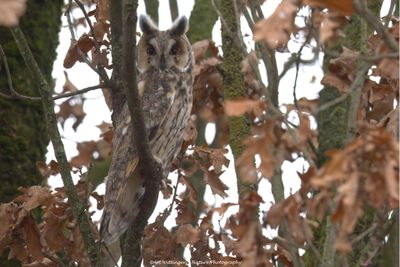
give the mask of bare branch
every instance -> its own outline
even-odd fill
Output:
[[[126,0],[123,5],[122,23],[123,41],[122,45],[123,51],[123,85],[127,103],[129,108],[133,130],[133,140],[140,156],[139,165],[140,170],[144,177],[145,183],[145,190],[140,211],[134,223],[130,225],[124,237],[122,252],[122,267],[140,266],[141,260],[141,241],[144,228],[147,224],[148,219],[153,211],[157,202],[159,190],[159,184],[162,178],[162,169],[160,164],[152,156],[149,145],[148,137],[143,117],[141,102],[137,86],[136,57],[136,46],[131,44],[136,44],[136,25],[137,17],[136,12],[138,4],[138,0]],[[111,5],[116,1],[111,1]]]
[[[10,92],[10,95],[5,94],[0,92],[0,96],[10,99],[28,100],[32,101],[38,100],[38,98],[37,97],[25,96],[18,93],[14,88],[10,71],[8,63],[7,58],[3,49],[1,45],[0,46],[0,57],[2,60],[3,64],[6,74],[8,87]]]
[[[73,92],[62,94],[56,95],[52,97],[52,100],[56,100],[58,99],[70,97],[83,94],[87,92],[108,87],[108,84],[106,83],[102,83],[104,84],[101,84],[84,88]]]

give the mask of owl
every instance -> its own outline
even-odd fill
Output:
[[[188,20],[184,17],[177,18],[169,30],[159,31],[153,22],[148,16],[142,15],[139,19],[139,25],[143,33],[137,45],[137,60],[138,88],[143,110],[143,114],[152,154],[162,165],[164,179],[168,176],[172,162],[179,152],[182,142],[184,130],[189,119],[192,105],[192,94],[194,61],[191,46],[185,34],[188,28]],[[135,219],[140,209],[141,200],[145,192],[144,179],[140,174],[138,166],[140,156],[133,142],[133,130],[128,107],[126,102],[118,114],[113,114],[114,122],[113,155],[106,183],[105,205],[100,228],[101,241],[111,249],[119,250],[119,245],[115,246],[121,236]],[[110,251],[116,261],[119,257],[119,252]]]

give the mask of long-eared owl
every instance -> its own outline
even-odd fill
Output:
[[[138,87],[141,98],[144,118],[149,140],[150,148],[153,155],[162,165],[164,178],[168,175],[172,162],[179,152],[182,143],[183,133],[189,119],[192,105],[193,68],[194,61],[191,46],[185,34],[188,28],[188,22],[185,17],[181,17],[176,20],[169,30],[160,32],[149,17],[142,15],[139,19],[139,25],[143,33],[137,45],[137,59]],[[132,140],[133,131],[127,103],[125,103],[119,114],[113,114],[114,122],[113,155],[106,184],[105,206],[100,228],[101,240],[107,245],[115,243],[133,221],[139,212],[141,200],[144,194],[144,178],[140,175],[138,165],[140,156]]]

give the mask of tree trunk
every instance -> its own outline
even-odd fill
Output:
[[[335,149],[342,149],[350,140],[348,137],[348,121],[350,96],[346,100],[320,112],[317,117],[318,127],[319,131],[318,138],[319,146],[317,163],[319,167],[328,159],[325,154],[328,150]],[[311,253],[305,253],[304,261],[306,266],[338,266],[338,261],[334,246],[334,237],[336,233],[333,225],[329,219],[321,223],[320,229],[314,233],[314,246],[320,250],[322,257],[322,262],[318,263]],[[367,29],[366,22],[362,20],[359,16],[353,16],[349,25],[344,28],[344,32],[347,38],[342,38],[333,46],[329,50],[334,53],[341,53],[343,46],[362,53],[366,51],[367,36],[371,33],[371,29]],[[341,94],[336,88],[329,86],[325,86],[320,93],[320,105],[323,105],[341,96]],[[361,228],[356,226],[355,233],[361,232],[370,226],[373,215],[368,210],[358,224],[362,224]],[[356,258],[359,257],[362,249],[366,244],[361,241],[358,245],[353,247],[353,253],[348,258],[350,266],[355,266],[352,258],[356,263]],[[369,1],[374,5],[369,7],[373,9],[374,13],[379,13],[379,9],[381,4],[374,1]],[[325,54],[324,61],[324,70],[327,69],[329,62],[332,58]],[[363,220],[365,224],[361,223]]]
[[[49,140],[47,134],[41,102],[34,103],[25,101],[0,98],[0,202],[9,202],[17,195],[19,186],[28,186],[38,184],[43,180],[36,166],[36,162],[45,160],[46,149]],[[37,61],[47,80],[51,81],[51,74],[58,44],[58,34],[61,23],[61,12],[63,4],[63,0],[32,0],[27,2],[27,11],[20,21],[20,25],[26,36]],[[20,94],[32,96],[40,96],[36,84],[34,84],[8,28],[0,27],[0,42],[6,54],[12,77],[14,87]],[[9,94],[6,76],[3,68],[0,68],[0,90],[4,93]],[[1,257],[0,266],[20,266],[17,262],[6,261]]]

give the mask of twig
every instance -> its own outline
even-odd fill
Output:
[[[74,0],[74,1],[78,6],[81,10],[90,29],[90,32],[94,40],[95,45],[96,49],[96,50],[100,52],[100,48],[99,43],[95,34],[95,32],[91,21],[87,13],[83,4],[78,0]]]
[[[354,81],[351,86],[347,93],[344,94],[339,97],[332,100],[320,106],[313,114],[313,116],[315,116],[319,113],[346,100],[347,99],[349,95],[353,94],[355,90],[357,90],[358,87],[364,83],[365,77],[365,72],[370,66],[370,64],[368,64],[364,63],[362,68],[360,68],[357,75],[354,80]]]
[[[103,84],[101,84],[84,88],[73,92],[57,95],[52,97],[52,100],[56,100],[58,99],[65,98],[78,95],[84,94],[84,93],[98,89],[101,89],[107,87],[107,83]]]
[[[397,0],[391,0],[389,10],[387,15],[386,16],[384,23],[385,28],[387,29],[389,25],[390,20],[391,21],[394,10],[396,6],[396,4],[399,4]]]
[[[359,106],[360,104],[360,100],[367,72],[370,66],[371,65],[365,62],[361,62],[358,68],[358,72],[356,77],[352,85],[352,89],[350,93],[351,97],[348,115],[347,132],[347,138],[346,136],[347,142],[352,141],[356,135],[357,119]]]
[[[368,229],[364,231],[356,237],[351,241],[352,245],[358,242],[359,242],[367,236],[379,226],[377,223],[375,223],[371,225],[372,226],[368,228]]]
[[[103,67],[100,66],[98,67],[95,66],[82,51],[78,45],[77,47],[77,51],[81,59],[97,74],[101,77],[103,81],[108,82],[109,78]],[[68,9],[67,7],[66,13],[65,13],[67,17],[68,25],[71,35],[72,42],[77,42],[75,34],[73,27],[71,16],[70,12],[72,4],[72,0],[69,0]],[[91,23],[88,17],[86,16],[89,21],[88,24],[91,25]],[[96,45],[97,41],[93,41]],[[94,36],[94,31],[93,34]]]
[[[173,206],[176,200],[178,187],[181,174],[179,170],[178,171],[178,175],[176,183],[174,190],[174,193],[171,202],[171,204],[166,208],[165,209],[162,214],[162,217],[158,222],[156,226],[158,230],[162,225],[163,225],[167,218],[171,215],[173,208]]]
[[[47,257],[45,258],[47,258],[54,262],[58,264],[58,266],[63,267],[67,267],[69,266],[65,263],[59,258],[55,256],[51,255],[51,254],[44,251],[41,252]]]
[[[13,84],[11,75],[8,63],[7,58],[3,49],[1,45],[0,46],[0,56],[2,60],[3,64],[6,74],[8,87],[10,92],[10,95],[5,94],[0,92],[0,95],[3,97],[10,99],[15,98],[13,99],[26,100],[37,100],[36,97],[26,96],[22,95],[15,91]]]
[[[43,75],[38,65],[20,28],[18,27],[11,28],[11,32],[16,42],[22,56],[32,76],[36,81],[39,86],[40,92],[42,96],[42,102],[45,113],[48,132],[51,141],[55,151],[55,155],[60,167],[60,172],[72,210],[73,215],[78,224],[80,232],[86,248],[92,266],[102,266],[100,253],[96,245],[94,237],[92,235],[89,219],[85,211],[86,205],[81,202],[77,193],[72,179],[69,166],[60,134],[58,130],[56,117],[54,111],[54,103],[51,96],[51,89]]]
[[[98,53],[100,53],[100,46],[95,33],[92,23],[87,13],[83,4],[78,0],[74,0],[81,10],[87,22],[90,29],[91,36],[93,37],[95,47]],[[97,65],[97,70],[101,78],[105,81],[109,81],[109,78],[104,68],[105,67],[101,65]]]
[[[271,49],[263,44],[256,42],[255,47],[260,53],[267,71],[268,87],[268,92],[270,100],[276,109],[279,107],[278,91],[279,87],[279,78],[277,65],[276,61],[275,52]],[[261,9],[257,3],[255,6],[251,4],[250,8],[254,21],[256,22],[264,18],[264,14],[263,14]]]
[[[353,0],[353,4],[358,15],[366,21],[378,34],[382,36],[383,39],[390,49],[394,52],[398,52],[399,50],[398,44],[395,40],[395,39],[391,37],[384,25],[382,24],[380,20],[377,19],[361,0]]]
[[[113,72],[111,78],[112,82],[114,86],[111,91],[111,98],[113,113],[112,117],[113,123],[118,123],[115,119],[119,117],[113,114],[119,114],[125,100],[125,96],[123,92],[122,85],[122,80],[123,68],[122,63],[123,59],[122,46],[122,1],[114,1],[111,3],[110,1],[109,11],[110,15],[111,45],[112,60],[113,68]]]
[[[74,96],[83,94],[88,92],[91,91],[108,87],[107,84],[101,84],[93,86],[92,86],[68,93],[56,95],[51,97],[52,100],[56,100],[60,99]],[[22,95],[15,91],[13,95],[8,95],[1,92],[0,91],[0,96],[5,98],[10,99],[24,100],[37,102],[42,100],[42,97],[34,97]]]
[[[148,219],[153,211],[157,202],[159,190],[159,184],[162,178],[162,171],[161,164],[154,159],[151,153],[146,129],[143,117],[142,107],[137,86],[136,60],[136,46],[132,46],[136,41],[136,25],[137,17],[136,12],[138,4],[138,0],[126,0],[123,5],[123,11],[122,18],[123,23],[122,27],[123,37],[123,66],[124,90],[131,118],[131,122],[133,127],[133,141],[140,156],[139,165],[140,170],[144,177],[145,183],[145,191],[140,211],[135,221],[129,227],[124,237],[122,253],[122,267],[140,266],[141,258],[141,241],[144,228],[147,224]],[[112,5],[117,0],[115,0],[110,3]]]

